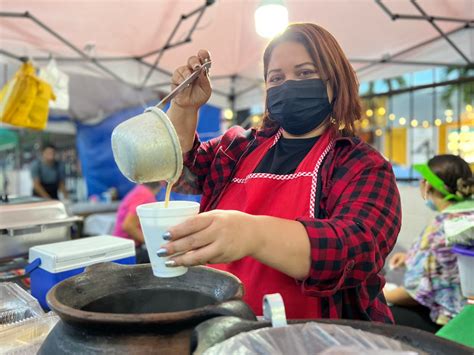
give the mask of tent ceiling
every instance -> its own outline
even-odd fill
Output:
[[[382,63],[368,67],[367,61],[377,61],[428,40],[439,37],[437,30],[427,21],[404,19],[393,21],[375,0],[286,0],[291,22],[307,21],[318,23],[330,31],[338,40],[358,72],[360,80],[370,80],[399,75],[409,71],[420,70],[431,67],[428,62],[447,63],[463,65],[467,62],[442,38],[392,59],[399,61],[426,62],[428,65],[402,65],[398,63]],[[29,12],[80,49],[93,48],[88,53],[95,57],[139,56],[162,47],[166,42],[181,15],[191,12],[204,4],[204,0],[168,0],[154,1],[148,0],[124,1],[110,0],[92,1],[2,0],[1,12]],[[254,13],[259,0],[219,0],[204,11],[190,42],[166,51],[160,60],[158,67],[168,72],[184,63],[186,58],[201,48],[209,49],[213,57],[212,76],[220,79],[213,82],[214,89],[230,94],[231,80],[221,78],[236,74],[249,79],[236,79],[234,92],[240,92],[254,86],[255,88],[237,98],[237,107],[246,107],[262,102],[263,87],[257,83],[262,78],[262,53],[267,41],[256,34],[254,28]],[[1,49],[23,56],[46,57],[51,54],[58,57],[80,58],[77,54],[30,20],[23,18],[2,18],[0,29]],[[430,16],[440,16],[472,20],[474,16],[474,0],[418,0],[417,4]],[[149,67],[132,60],[100,61],[125,81],[134,85],[141,85]],[[59,62],[63,70],[85,78],[102,77],[110,79],[109,75],[90,64],[69,60]],[[450,38],[463,52],[469,61],[474,61],[474,30],[472,27],[452,33]],[[382,4],[395,14],[420,15],[419,11],[410,0],[383,0]],[[175,37],[175,42],[185,39],[195,16],[183,22]],[[449,32],[461,27],[463,23],[444,21],[435,21],[442,31]],[[154,72],[147,85],[163,84],[170,80],[165,73]],[[224,107],[230,105],[225,96],[214,94],[211,102]],[[83,95],[95,95],[95,102],[101,94],[92,90],[84,90]],[[150,56],[143,59],[151,65],[156,56]],[[0,56],[0,60],[14,63],[5,56]],[[149,91],[144,96],[151,96]]]

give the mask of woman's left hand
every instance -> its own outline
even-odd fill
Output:
[[[171,266],[189,266],[218,263],[226,263],[234,261],[246,256],[251,256],[254,252],[258,243],[252,232],[254,231],[255,216],[250,215],[239,211],[223,210],[214,210],[209,212],[205,212],[195,216],[180,224],[170,228],[168,231],[171,236],[170,241],[161,247],[167,250],[167,255],[172,255],[178,253],[186,253],[169,259],[174,261]]]

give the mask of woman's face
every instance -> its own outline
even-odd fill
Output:
[[[266,88],[268,89],[282,84],[287,80],[321,79],[320,74],[304,45],[298,42],[289,41],[280,43],[273,49],[268,67],[266,83]],[[330,103],[332,101],[333,95],[331,88],[326,81],[327,94]]]

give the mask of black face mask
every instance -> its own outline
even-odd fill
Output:
[[[325,83],[320,79],[307,79],[305,80],[288,80],[279,86],[273,87],[267,90],[267,107],[271,119],[279,123],[282,128],[287,132],[294,135],[303,135],[313,130],[322,124],[332,111],[332,105],[329,101]]]

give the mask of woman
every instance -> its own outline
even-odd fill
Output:
[[[436,211],[440,212],[431,224],[427,226],[407,254],[403,253],[396,253],[390,260],[390,267],[395,268],[406,266],[404,286],[390,291],[385,291],[386,300],[393,304],[392,310],[397,324],[412,326],[429,331],[434,332],[459,313],[466,303],[466,299],[462,296],[457,265],[457,257],[446,244],[446,237],[444,229],[444,222],[474,214],[474,200],[470,199],[474,192],[474,179],[469,165],[459,156],[449,155],[438,155],[429,160],[428,165],[416,165],[415,169],[419,171],[422,177],[420,184],[421,195],[425,200],[428,207]]]
[[[283,295],[288,318],[348,318],[392,322],[392,317],[382,292],[384,280],[380,274],[385,258],[395,243],[400,226],[400,207],[399,196],[390,164],[376,151],[353,136],[354,122],[360,118],[357,77],[334,37],[316,24],[291,24],[284,33],[270,42],[264,54],[264,75],[267,91],[265,124],[262,129],[245,131],[242,127],[232,127],[223,136],[202,144],[195,133],[198,108],[208,100],[211,93],[209,78],[204,72],[193,85],[174,99],[168,113],[177,131],[184,153],[185,169],[178,187],[193,193],[202,193],[201,214],[180,225],[171,228],[163,237],[170,240],[159,253],[165,255],[188,252],[171,260],[168,266],[211,264],[240,278],[245,286],[245,300],[259,316],[263,294],[279,292]],[[187,65],[177,68],[172,77],[173,88],[211,56],[202,49],[197,55],[189,58]]]
[[[127,239],[131,239],[135,242],[137,263],[150,263],[147,251],[145,247],[145,241],[136,210],[137,206],[143,204],[156,202],[156,196],[159,192],[164,182],[152,182],[136,186],[131,190],[127,194],[120,203],[117,211],[117,215],[113,235]]]

